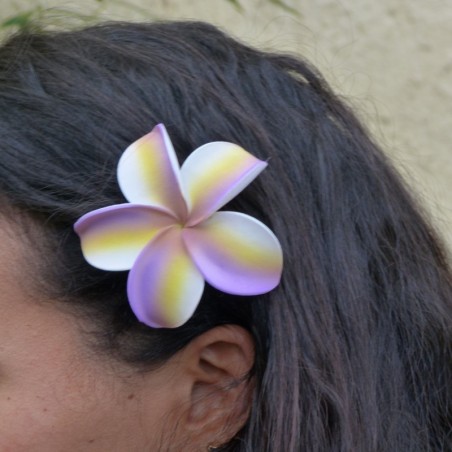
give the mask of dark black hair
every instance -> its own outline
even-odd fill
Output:
[[[441,245],[394,169],[347,106],[333,94],[318,72],[300,58],[256,50],[240,43],[206,23],[177,22],[146,24],[108,23],[68,32],[24,32],[12,37],[0,48],[0,184],[3,212],[18,211],[37,224],[45,240],[32,239],[39,259],[28,262],[43,281],[35,283],[83,316],[96,332],[96,347],[134,366],[149,369],[164,362],[196,336],[217,325],[234,323],[249,329],[256,343],[256,360],[252,372],[256,385],[250,417],[244,429],[221,450],[262,452],[289,451],[450,451],[452,417],[451,276]],[[229,207],[260,219],[274,231],[283,245],[285,265],[280,287],[260,297],[236,297],[208,288],[193,319],[175,330],[153,329],[141,325],[131,313],[125,294],[126,273],[105,272],[90,267],[83,258],[73,224],[82,215],[96,208],[124,202],[114,177],[119,156],[128,145],[151,130],[156,123],[165,123],[181,162],[200,144],[220,140],[235,142],[271,165]],[[44,262],[44,246],[52,250],[52,263]]]

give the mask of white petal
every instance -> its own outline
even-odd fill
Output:
[[[237,145],[225,142],[212,142],[200,147],[189,156],[182,166],[181,171],[181,177],[184,195],[188,205],[189,213],[189,220],[187,225],[191,226],[200,222],[207,218],[237,195],[266,167],[267,163],[258,159]]]
[[[204,222],[194,227],[183,229],[183,239],[194,261],[208,283],[223,292],[240,295],[255,295],[265,293],[276,287],[280,281],[283,261],[282,250],[279,241],[268,227],[253,217],[237,212],[217,212]]]
[[[156,206],[167,210],[179,218],[184,218],[186,214],[186,205],[181,190],[180,171],[175,152],[164,125],[158,124],[152,131],[129,146],[122,155],[118,164],[118,181],[122,192],[128,201],[132,203]]]

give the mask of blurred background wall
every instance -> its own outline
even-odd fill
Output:
[[[181,0],[80,0],[77,4],[56,0],[0,0],[0,21],[4,35],[12,32],[33,18],[42,18],[51,25],[58,26],[69,22],[76,25],[83,20],[119,19],[127,20],[184,19],[205,20],[220,26],[240,39],[264,49],[275,49],[302,54],[314,63],[338,92],[346,97],[409,182],[433,217],[435,223],[452,248],[452,45],[452,0]]]

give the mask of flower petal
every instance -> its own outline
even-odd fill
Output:
[[[185,323],[193,314],[201,298],[204,288],[204,278],[192,261],[186,250],[182,240],[180,227],[174,227],[163,232],[154,238],[145,248],[130,271],[128,281],[128,294],[131,307],[138,319],[142,322],[152,327],[161,327],[170,328],[177,327]]]
[[[129,204],[120,204],[95,210],[84,215],[75,223],[74,228],[76,232],[80,237],[82,250],[85,259],[94,267],[105,270],[129,270],[141,251],[152,238],[163,229],[172,225],[176,222],[175,218],[164,212],[148,206]]]
[[[207,281],[213,286],[223,292],[240,295],[255,295],[265,293],[277,286],[280,280],[282,269],[282,250],[278,240],[270,229],[254,218],[238,212],[217,212],[204,222],[194,227],[183,229],[183,235],[184,241],[194,261]]]
[[[132,144],[125,150],[118,163],[118,181],[122,192],[128,201],[132,203],[150,205],[166,209],[180,218],[186,217],[186,205],[181,191],[180,176],[180,170],[175,152],[166,130],[163,124],[159,124],[149,133]]]
[[[184,195],[188,205],[189,217],[188,226],[192,226],[207,218],[214,212],[223,206],[240,192],[266,167],[267,163],[258,159],[237,145],[225,142],[213,142],[202,146],[194,151],[183,164],[181,170],[181,176]]]

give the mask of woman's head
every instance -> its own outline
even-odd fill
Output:
[[[58,363],[73,376],[72,363],[88,371],[86,392],[73,395],[77,401],[94,401],[87,394],[100,390],[97,417],[86,403],[77,410],[89,430],[63,446],[72,450],[89,450],[77,442],[88,435],[92,450],[113,449],[181,450],[181,440],[194,450],[204,450],[201,446],[224,444],[223,450],[420,450],[442,446],[448,420],[446,382],[451,370],[444,362],[450,354],[450,276],[439,245],[391,167],[348,108],[334,96],[319,75],[305,62],[288,56],[261,52],[240,44],[213,27],[202,23],[109,24],[66,33],[23,33],[7,41],[0,50],[0,182],[3,218],[5,281],[15,281],[16,291],[3,298],[15,319],[9,337],[15,343],[27,333],[14,327],[20,321],[36,334],[32,317],[22,320],[22,310],[47,314],[38,324],[55,338],[52,347],[67,357],[80,353],[83,358]],[[125,289],[127,274],[104,272],[90,267],[83,258],[72,224],[93,209],[124,202],[116,182],[116,164],[124,149],[158,123],[165,123],[181,162],[195,148],[209,141],[234,141],[259,158],[270,161],[269,168],[230,204],[231,209],[249,214],[267,224],[280,239],[286,260],[281,284],[269,294],[249,298],[233,297],[208,287],[194,316],[181,328],[157,330],[139,324],[129,308]],[[29,418],[53,425],[50,417],[33,411]],[[58,425],[46,431],[50,439],[58,430],[65,441],[69,435]],[[42,388],[51,389],[44,374],[35,392],[37,398]],[[54,376],[43,347],[40,362]],[[16,433],[4,447],[22,444]],[[181,391],[192,398],[181,405]],[[18,418],[22,409],[13,405]],[[73,394],[67,386],[62,393]]]

